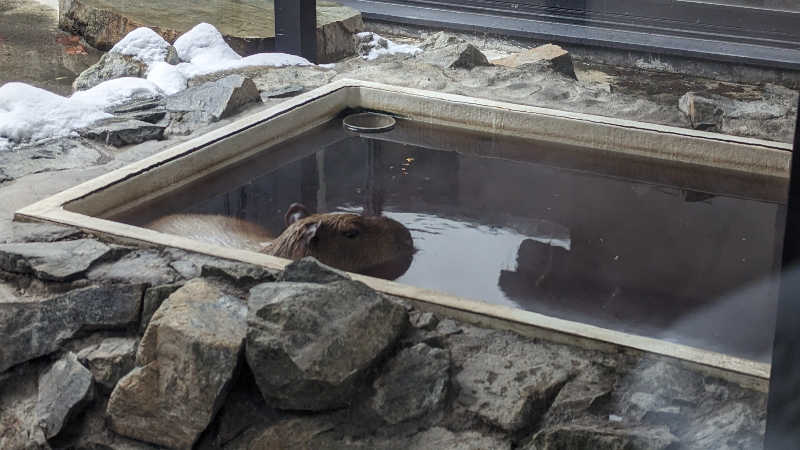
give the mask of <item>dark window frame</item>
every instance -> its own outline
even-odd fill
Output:
[[[796,48],[800,41],[800,11],[795,12],[688,0],[450,0],[379,0],[386,3],[477,12],[496,15],[624,30],[657,32],[655,33],[791,48]]]

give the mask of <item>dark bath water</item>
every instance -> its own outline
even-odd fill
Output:
[[[119,220],[138,225],[168,213],[184,212],[224,214],[256,222],[280,234],[283,212],[290,203],[299,201],[320,212],[378,210],[409,227],[418,251],[409,270],[396,281],[452,294],[768,362],[773,332],[776,294],[771,275],[778,269],[785,184],[773,179],[628,158],[531,141],[462,132],[400,121],[397,128],[373,141],[345,135],[335,122],[263,156],[214,176]]]

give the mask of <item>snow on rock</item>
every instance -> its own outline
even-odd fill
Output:
[[[153,83],[167,95],[170,95],[181,91],[187,88],[187,79],[177,66],[161,61],[150,65],[147,75],[147,80]]]
[[[397,44],[374,33],[370,32],[363,32],[355,34],[359,45],[358,53],[366,60],[373,60],[383,55],[391,55],[402,54],[415,55],[423,51],[420,48],[409,44]]]
[[[148,64],[166,60],[169,52],[169,48],[170,44],[159,35],[149,28],[145,27],[140,27],[130,32],[112,48],[109,52],[133,56],[142,61]]]
[[[178,69],[187,79],[206,74],[251,66],[266,66],[279,67],[291,65],[312,65],[309,61],[302,57],[281,53],[264,53],[252,55],[244,58],[237,54],[225,41],[217,29],[208,23],[200,23],[177,39],[174,44],[180,58],[185,62],[178,65]]]
[[[283,53],[260,53],[242,58],[241,63],[242,66],[271,66],[275,67],[299,65],[311,65],[311,63],[305,58],[295,55]]]
[[[199,65],[214,64],[222,61],[237,60],[242,58],[224,41],[222,34],[213,26],[207,23],[200,23],[181,36],[175,41],[174,45],[181,60]]]
[[[153,82],[145,79],[133,77],[124,77],[106,81],[90,89],[74,93],[70,98],[72,101],[94,106],[99,109],[115,106],[137,99],[146,99],[155,97],[164,96],[164,92]]]
[[[76,130],[90,125],[99,120],[111,117],[95,105],[73,100],[27,84],[15,82],[11,82],[0,86],[0,149],[4,147],[3,140],[8,148],[8,142],[19,142],[56,137],[68,136]]]

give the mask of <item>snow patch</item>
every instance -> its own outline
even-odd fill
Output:
[[[112,48],[109,52],[133,56],[142,61],[148,64],[166,60],[168,53],[169,43],[151,29],[146,27],[141,27],[132,31],[116,44]]]
[[[174,45],[181,60],[196,64],[211,64],[222,61],[236,60],[241,59],[241,56],[228,46],[220,32],[212,25],[207,23],[200,23],[181,36],[175,41]]]
[[[174,44],[179,56],[184,62],[177,66],[182,75],[187,79],[211,73],[253,66],[265,66],[278,67],[294,65],[312,65],[307,59],[293,55],[281,53],[261,53],[242,58],[224,40],[220,32],[210,24],[202,22],[177,39]]]
[[[133,77],[124,77],[106,81],[90,89],[74,93],[70,98],[73,102],[79,102],[87,105],[91,105],[99,109],[115,106],[137,99],[144,99],[163,96],[163,91],[155,84],[151,81],[145,79]]]
[[[187,79],[176,66],[162,61],[150,65],[147,74],[147,80],[153,83],[167,95],[170,95],[181,91],[187,88]]]
[[[409,44],[397,44],[372,32],[361,32],[356,35],[365,47],[370,48],[366,54],[362,54],[362,58],[369,60],[373,60],[381,56],[386,55],[404,54],[415,55],[423,51],[420,48]],[[370,37],[370,40],[365,40]]]
[[[9,147],[8,142],[19,142],[71,135],[75,130],[89,126],[95,122],[112,116],[100,110],[97,106],[57,95],[48,91],[22,83],[12,82],[0,86],[0,148]]]

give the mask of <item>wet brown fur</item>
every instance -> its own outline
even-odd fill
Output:
[[[167,233],[176,234],[214,244],[251,250],[295,260],[307,256],[312,256],[324,263],[340,269],[393,279],[406,272],[414,252],[413,241],[408,230],[398,222],[382,216],[364,216],[347,213],[329,213],[308,215],[298,219],[290,219],[287,212],[287,222],[292,222],[278,237],[271,240],[268,231],[255,224],[230,217],[195,214],[179,214],[167,216],[150,223],[146,227]]]
[[[324,263],[347,271],[362,272],[368,269],[399,258],[408,257],[414,253],[413,241],[408,230],[400,223],[382,216],[363,216],[352,214],[327,213],[308,216],[294,222],[275,239],[266,253],[291,259],[297,259],[307,256],[313,256]],[[310,227],[316,227],[313,238],[307,238],[307,232]]]

